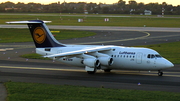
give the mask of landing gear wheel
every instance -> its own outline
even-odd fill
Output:
[[[104,69],[104,72],[111,72],[111,69]]]
[[[158,76],[162,76],[163,74],[163,72],[159,70],[158,72]]]

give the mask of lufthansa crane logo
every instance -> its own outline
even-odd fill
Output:
[[[42,27],[39,27],[35,28],[33,35],[33,36],[35,40],[38,44],[42,44],[45,40],[46,36],[46,34],[43,28]]]

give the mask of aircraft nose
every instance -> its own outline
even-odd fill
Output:
[[[159,62],[158,60],[156,66],[158,67],[156,68],[163,69],[174,67],[174,66],[171,62],[164,58],[160,59]]]
[[[169,68],[174,67],[174,63],[173,65],[170,61],[166,60],[164,66],[165,68]]]

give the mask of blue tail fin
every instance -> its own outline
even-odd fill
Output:
[[[57,41],[52,34],[44,22],[40,20],[31,20],[29,21],[23,21],[7,22],[8,23],[27,23],[28,26],[33,39],[36,47],[37,48],[53,47],[64,47],[66,46],[62,44]]]

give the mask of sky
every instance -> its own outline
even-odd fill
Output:
[[[142,2],[146,4],[151,3],[156,3],[159,2],[157,3],[162,4],[162,2],[166,2],[168,4],[172,4],[174,6],[180,5],[180,0],[134,0],[138,3]],[[102,3],[111,4],[116,3],[119,1],[117,0],[65,0],[67,2],[85,2],[89,3],[90,2],[97,3],[101,2]],[[23,0],[24,3],[34,2],[35,3],[47,4],[54,3],[60,1],[60,3],[64,2],[64,0],[27,0]],[[22,2],[21,0],[20,0],[6,0],[8,1],[15,2],[13,3]],[[128,4],[128,1],[130,0],[122,0],[127,2],[125,3]],[[2,2],[6,2],[5,0]]]

